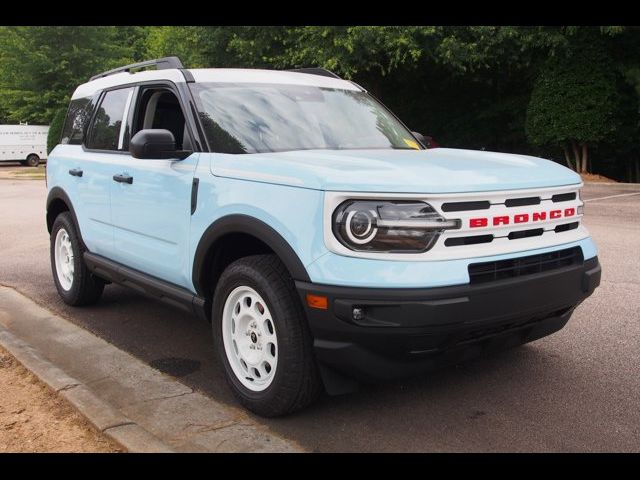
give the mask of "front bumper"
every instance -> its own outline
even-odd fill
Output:
[[[314,339],[315,354],[326,377],[336,372],[363,381],[376,381],[414,374],[444,365],[462,361],[487,351],[518,345],[546,336],[562,328],[569,319],[575,307],[591,294],[600,283],[601,269],[596,256],[580,264],[514,278],[483,283],[423,289],[355,288],[296,282]],[[308,307],[306,294],[321,295],[328,297],[328,308],[324,310]],[[354,308],[360,309],[362,317],[354,320]]]

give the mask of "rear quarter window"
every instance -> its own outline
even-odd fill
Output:
[[[84,132],[91,115],[91,96],[85,98],[75,99],[71,101],[69,107],[63,128],[60,141],[61,144],[73,144],[78,145],[82,144]]]

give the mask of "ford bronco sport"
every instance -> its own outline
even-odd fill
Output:
[[[242,405],[263,416],[285,415],[310,403],[323,389],[332,394],[353,390],[358,384],[416,374],[492,350],[522,344],[556,332],[566,324],[575,308],[599,286],[601,272],[594,243],[582,223],[581,179],[576,173],[552,161],[520,155],[443,148],[426,149],[420,135],[411,131],[360,86],[319,68],[288,71],[233,69],[185,69],[175,56],[114,69],[94,77],[74,91],[60,141],[49,157],[46,223],[51,237],[51,266],[56,287],[64,302],[78,306],[97,302],[108,283],[124,284],[208,320],[230,386]]]

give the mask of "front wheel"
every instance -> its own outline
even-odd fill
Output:
[[[51,266],[55,284],[59,294],[65,303],[75,306],[94,304],[99,300],[103,291],[105,284],[102,280],[92,275],[83,261],[81,243],[72,218],[69,212],[64,212],[56,217],[51,231],[50,246]]]
[[[237,260],[226,269],[219,280],[214,297],[212,314],[214,338],[219,356],[224,366],[227,380],[238,400],[247,408],[257,414],[267,417],[272,417],[291,413],[302,408],[315,400],[322,390],[321,382],[312,352],[312,342],[303,311],[292,280],[285,267],[275,255],[256,255]]]

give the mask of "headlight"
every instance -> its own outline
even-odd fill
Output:
[[[349,200],[342,203],[333,214],[332,222],[334,235],[341,243],[353,251],[421,253],[430,249],[444,229],[460,228],[460,220],[446,220],[429,204],[419,201]]]

